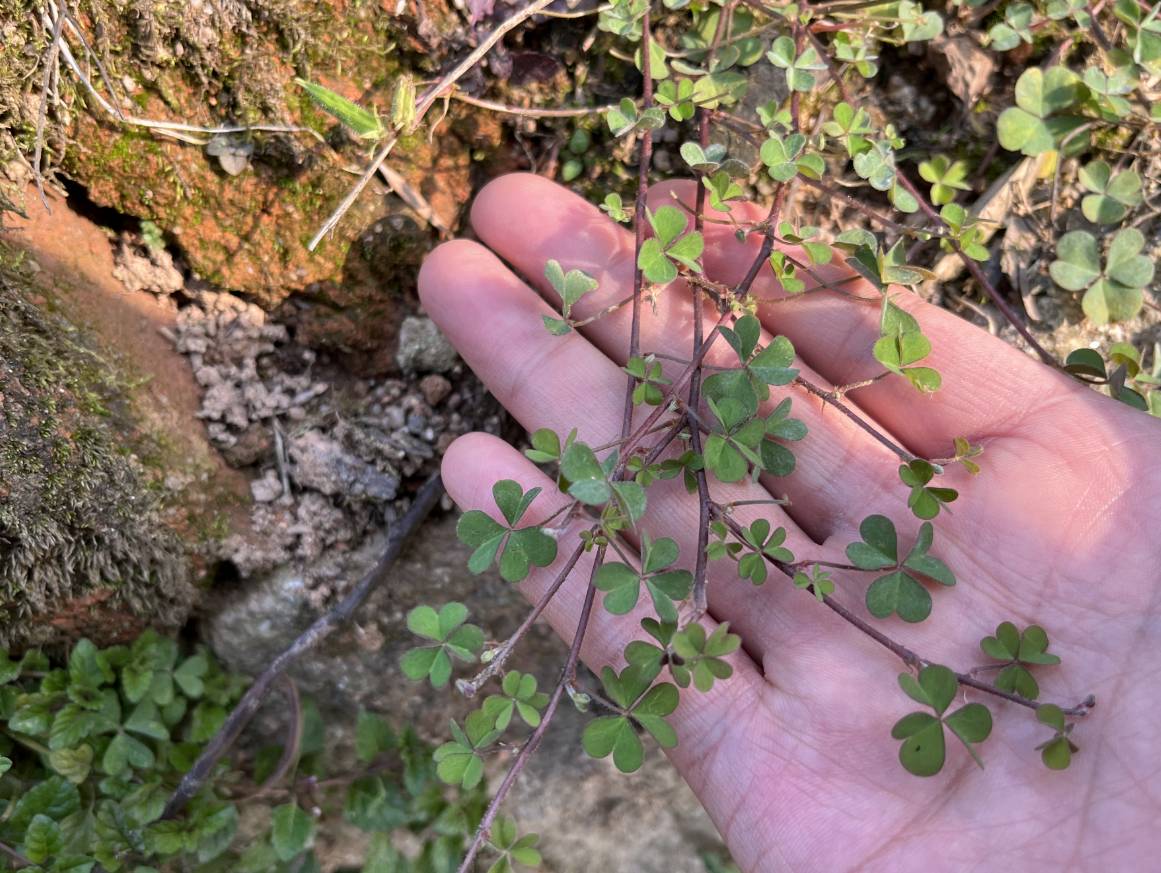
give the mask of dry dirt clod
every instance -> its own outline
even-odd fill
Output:
[[[114,256],[115,267],[111,273],[130,291],[148,291],[163,297],[181,290],[185,284],[181,273],[174,265],[173,259],[169,252],[162,248],[156,249],[135,245],[130,235],[124,234]]]
[[[398,476],[385,474],[344,449],[338,441],[327,437],[317,430],[310,430],[290,442],[289,452],[293,465],[290,469],[290,476],[300,487],[313,489],[328,495],[344,494],[355,498],[366,497],[380,501],[393,500],[400,483]]]
[[[927,43],[927,58],[941,76],[950,91],[963,102],[965,110],[970,110],[984,93],[995,66],[992,54],[983,50],[970,37],[941,35]]]

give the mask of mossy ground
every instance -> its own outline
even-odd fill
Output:
[[[143,623],[172,624],[182,621],[193,596],[184,544],[158,516],[159,498],[136,453],[126,384],[79,330],[55,312],[42,310],[28,301],[36,295],[12,248],[0,247],[0,579],[0,644],[12,649],[86,635],[105,640],[124,639],[139,632]]]

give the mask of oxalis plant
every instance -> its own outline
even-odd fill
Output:
[[[947,766],[985,762],[995,706],[1031,715],[1037,738],[1026,745],[1051,770],[1067,769],[1080,748],[1074,728],[1096,701],[1041,701],[1041,683],[1063,670],[1049,640],[1059,618],[1046,603],[1043,624],[1015,620],[997,599],[976,665],[941,665],[893,638],[899,623],[936,622],[952,638],[958,579],[943,558],[946,514],[971,501],[943,478],[955,467],[986,475],[987,455],[961,433],[945,433],[942,457],[918,457],[866,420],[846,396],[883,381],[923,396],[945,390],[928,329],[899,294],[934,278],[912,255],[931,243],[958,259],[1041,361],[1134,407],[1161,413],[1161,354],[1149,369],[1133,345],[1115,344],[1107,356],[1082,348],[1059,362],[1035,340],[981,268],[993,228],[962,203],[970,175],[986,170],[954,155],[910,152],[900,132],[859,105],[854,87],[878,74],[882,48],[932,40],[944,30],[944,15],[913,2],[800,4],[617,0],[598,9],[602,49],[640,71],[641,91],[609,107],[558,110],[573,117],[602,114],[602,125],[575,128],[561,170],[574,181],[591,169],[596,142],[637,155],[636,197],[619,187],[594,198],[611,222],[630,225],[635,236],[630,294],[593,312],[588,301],[615,293],[561,251],[523,271],[554,291],[553,310],[531,326],[558,345],[611,316],[629,313],[619,437],[598,445],[579,437],[588,422],[532,432],[527,457],[551,472],[551,485],[526,488],[511,478],[494,483],[490,511],[469,510],[457,525],[477,574],[496,564],[502,577],[517,584],[542,567],[557,570],[527,618],[508,640],[486,640],[460,603],[417,605],[407,621],[420,643],[401,663],[407,677],[448,688],[459,664],[479,666],[453,686],[481,706],[449,728],[448,741],[423,758],[458,802],[416,780],[404,806],[449,803],[444,836],[418,868],[467,871],[483,850],[494,873],[537,862],[536,840],[499,809],[565,699],[592,716],[582,738],[586,751],[630,773],[642,765],[646,742],[672,749],[683,743],[673,719],[683,701],[729,696],[747,639],[710,614],[710,583],[757,586],[762,599],[777,586],[854,628],[899,659],[898,715],[892,724],[868,718],[865,730],[897,744],[900,766],[915,777],[935,777]],[[1151,88],[1161,70],[1159,7],[1132,0],[1094,6],[1073,0],[1001,5],[965,0],[945,9],[966,27],[982,23],[994,51],[1053,44],[1042,66],[1023,71],[996,125],[997,149],[1033,160],[1054,179],[1049,221],[1052,278],[1099,324],[1132,318],[1144,304],[1154,271],[1136,213],[1146,201],[1144,175],[1126,165],[1130,150],[1102,147],[1151,132],[1161,119]],[[191,702],[213,694],[210,665],[162,658],[147,682],[129,650],[102,657],[78,645],[76,675],[35,662],[17,664],[2,697],[9,730],[34,757],[0,759],[9,786],[53,785],[11,799],[0,828],[19,864],[72,869],[73,836],[62,820],[90,808],[115,852],[87,843],[102,865],[196,856],[209,865],[220,858],[232,815],[208,792],[184,800],[162,821],[161,793],[197,749],[171,752],[174,732],[192,744],[197,713],[166,712],[168,674]],[[779,487],[819,434],[819,407],[890,452],[893,490],[884,488],[839,555],[796,545],[778,520]],[[455,84],[511,30],[551,4],[535,0],[493,30],[453,69],[420,92],[406,75],[394,82],[389,113],[361,107],[312,82],[298,82],[320,106],[376,151],[357,187],[310,244],[317,245],[400,141],[417,132],[432,105],[463,95]],[[873,376],[833,387],[818,384],[799,366],[791,339],[764,331],[759,309],[790,306],[818,294],[874,315],[878,335],[865,354]],[[507,666],[512,654],[582,561],[590,569],[568,656],[550,689]],[[299,798],[287,795],[254,852],[254,870],[300,858],[312,827]],[[873,229],[847,228],[832,237],[783,213],[793,188],[808,187],[861,212]],[[595,611],[632,618],[638,628],[592,683],[577,668]],[[681,156],[696,187],[660,202],[647,199],[653,134],[677,130]],[[757,249],[742,276],[714,275],[705,243],[708,226],[725,227]],[[642,326],[688,288],[694,332],[687,350],[672,348]],[[351,815],[389,830],[401,789],[365,774]],[[1079,158],[1080,210],[1093,227],[1060,235],[1057,218],[1062,166]],[[758,107],[756,123],[735,114],[757,65],[769,65],[789,96]],[[651,516],[659,491],[685,489],[690,527],[679,537]],[[514,755],[490,804],[476,803],[492,753]],[[756,177],[774,186],[764,218],[741,206]],[[373,755],[389,751],[384,727],[361,718],[360,741]],[[836,184],[848,170],[871,195],[850,196]],[[407,869],[384,847],[367,869]],[[225,713],[213,711],[195,733],[206,741]],[[768,268],[782,294],[768,297],[757,277]],[[762,499],[734,497],[762,479]],[[54,46],[63,46],[64,15],[55,19]],[[729,151],[725,131],[753,147]],[[499,111],[534,116],[537,110],[490,105]],[[455,841],[464,830],[474,834],[465,852]]]
[[[1009,620],[997,603],[994,633],[978,641],[983,663],[958,669],[934,662],[889,636],[884,621],[935,621],[960,580],[940,557],[939,521],[962,497],[940,479],[955,465],[976,476],[986,462],[981,446],[948,432],[945,457],[919,457],[883,434],[843,398],[884,379],[924,395],[943,389],[924,324],[899,303],[899,290],[934,278],[907,255],[914,244],[932,241],[959,258],[1042,361],[1143,410],[1158,374],[1146,374],[1132,345],[1114,347],[1109,363],[1090,349],[1058,362],[1023,328],[981,269],[991,229],[956,200],[969,187],[965,163],[934,154],[918,164],[927,193],[900,168],[901,137],[890,124],[879,125],[847,95],[843,76],[874,76],[876,45],[931,39],[943,30],[941,16],[911,3],[744,6],[733,2],[697,8],[675,45],[655,39],[650,16],[685,9],[687,4],[618,0],[601,13],[600,28],[622,40],[644,77],[641,100],[624,99],[604,115],[609,136],[635,138],[641,158],[635,203],[609,191],[599,205],[612,222],[631,224],[635,238],[632,294],[594,313],[584,300],[602,290],[600,280],[559,256],[542,263],[555,313],[542,315],[543,329],[558,341],[624,308],[631,310],[620,437],[596,446],[577,436],[585,426],[532,432],[527,457],[549,472],[564,503],[545,518],[533,509],[545,491],[504,478],[493,485],[494,510],[469,509],[456,527],[475,574],[497,565],[503,579],[521,583],[535,568],[560,567],[523,625],[507,640],[487,641],[459,603],[415,607],[408,624],[426,643],[403,658],[407,677],[447,686],[455,663],[481,662],[482,670],[454,684],[469,699],[491,690],[435,753],[440,779],[469,789],[481,783],[489,754],[502,748],[515,754],[459,868],[466,872],[483,849],[496,855],[492,870],[530,861],[531,840],[498,810],[565,698],[592,717],[582,734],[585,751],[630,773],[642,766],[646,742],[673,750],[682,742],[670,719],[685,695],[714,695],[735,677],[731,659],[746,640],[708,617],[708,593],[713,565],[727,566],[753,586],[791,585],[901,659],[901,713],[894,725],[867,725],[898,745],[899,765],[915,777],[934,777],[960,755],[983,767],[996,701],[1015,704],[1034,718],[1043,741],[1028,746],[1050,770],[1065,770],[1080,749],[1072,730],[1096,700],[1043,702],[1039,682],[1062,663],[1048,642],[1051,627]],[[1117,4],[1129,50],[1112,52],[1087,7],[1014,5],[989,32],[993,43],[1011,48],[1047,22],[1071,22],[1070,39],[1095,38],[1103,50],[1081,76],[1061,64],[1027,71],[1016,85],[1016,104],[998,119],[1001,147],[1055,160],[1088,151],[1094,127],[1155,123],[1147,102],[1133,100],[1140,66],[1153,71],[1161,54],[1152,17]],[[806,397],[852,423],[897,457],[897,493],[880,495],[885,513],[904,505],[919,522],[917,534],[902,536],[888,514],[867,514],[841,560],[787,549],[787,529],[740,507],[786,503],[785,499],[731,500],[732,486],[762,478],[769,492],[798,466],[798,448],[814,437],[795,409]],[[877,315],[879,338],[868,351],[881,372],[855,383],[824,388],[802,372],[789,338],[765,333],[757,312],[762,305],[788,306],[812,294],[828,294]],[[1127,227],[1103,242],[1083,230],[1060,237],[1051,276],[1065,290],[1084,292],[1084,311],[1099,324],[1131,318],[1154,274],[1139,231]],[[506,665],[514,650],[586,554],[592,559],[588,588],[565,665],[550,692]],[[1093,159],[1081,171],[1084,213],[1093,223],[1116,224],[1141,202],[1139,176]],[[791,183],[811,186],[865,213],[882,233],[850,228],[824,243],[819,230],[782,216]],[[647,199],[653,133],[670,124],[691,135],[679,149],[697,186],[691,198],[662,203]],[[602,666],[598,684],[588,684],[576,669],[594,610],[639,616],[639,637],[625,642],[618,667]],[[644,343],[642,325],[677,288],[693,292],[693,340],[683,356]],[[739,242],[760,238],[757,254],[741,280],[726,281],[706,271],[706,223],[728,224]],[[653,489],[670,479],[686,490],[696,521],[688,550],[655,529],[648,513]],[[746,66],[768,62],[783,76],[790,97],[759,108],[757,125],[729,113],[747,88]],[[828,176],[846,166],[887,199],[886,215],[828,185]],[[756,221],[733,212],[756,172],[775,183],[768,215]],[[717,124],[742,133],[757,146],[758,164],[740,159],[710,138]],[[834,574],[866,574],[863,614]],[[569,179],[579,176],[591,136],[569,138]],[[754,285],[761,269],[769,267],[785,296],[763,298]],[[715,344],[729,348],[728,362],[706,356]],[[848,267],[855,277],[836,279],[830,264]],[[521,722],[523,739],[506,739]]]
[[[0,651],[0,869],[47,873],[151,873],[195,870],[205,873],[287,873],[319,869],[312,850],[319,815],[340,816],[348,825],[370,834],[364,870],[368,873],[444,873],[459,863],[465,838],[488,802],[481,785],[449,791],[437,776],[432,748],[422,742],[411,724],[395,730],[379,713],[353,712],[356,763],[349,773],[327,773],[324,767],[325,722],[311,697],[300,696],[292,680],[283,680],[290,729],[284,742],[215,768],[210,781],[190,799],[180,820],[164,819],[165,802],[221,729],[248,685],[245,677],[224,672],[204,647],[184,656],[175,642],[148,630],[130,644],[99,648],[86,638],[76,642],[63,665],[34,649],[15,659]],[[514,861],[533,862],[538,856],[531,840],[510,837],[514,825],[500,820],[493,827],[493,844]],[[418,854],[409,860],[394,846],[392,831],[409,828],[422,844]],[[521,695],[520,676],[513,672],[504,679],[522,712],[539,701]],[[239,823],[248,814],[269,823],[239,846]],[[508,713],[489,707],[498,724]]]

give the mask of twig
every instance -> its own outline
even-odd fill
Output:
[[[450,94],[453,99],[481,108],[496,112],[532,118],[556,118],[583,117],[589,115],[606,113],[616,106],[582,107],[570,109],[547,109],[525,108],[508,105],[485,99],[473,97],[459,90],[455,90]]]
[[[233,799],[237,803],[246,802],[262,796],[273,790],[298,759],[303,729],[304,717],[300,696],[297,686],[291,677],[284,675],[281,680],[282,688],[286,696],[290,716],[287,735],[281,757],[277,765],[268,777],[258,786],[257,790],[246,796]]]
[[[32,163],[36,185],[43,204],[50,216],[52,212],[44,192],[41,165],[44,129],[46,122],[48,97],[52,72],[57,62],[62,44],[63,30],[65,21],[64,16],[58,16],[53,29],[53,38],[45,65],[44,76],[38,115],[34,156]]]
[[[494,45],[508,32],[549,5],[554,0],[535,0],[527,6],[503,22],[490,34],[459,64],[439,82],[429,88],[416,104],[414,119],[404,133],[410,134],[417,130],[427,112],[439,97],[452,86],[489,52]],[[398,131],[388,139],[372,160],[363,175],[352,190],[331,215],[308,245],[308,250],[313,251],[323,237],[333,229],[355,201],[385,160],[396,143],[398,136]]]
[[[117,104],[116,95],[111,78],[108,74],[99,56],[88,42],[82,30],[67,8],[66,0],[62,0],[59,13],[57,13],[53,0],[49,0],[49,7],[56,14],[63,14],[70,31],[78,38],[89,57],[93,60],[103,81],[113,100],[113,105],[117,115],[122,121],[125,117]]]
[[[80,68],[67,43],[61,41],[60,52],[65,61],[90,94],[106,112],[125,124],[145,128],[153,132],[177,132],[194,133],[212,136],[222,134],[256,132],[295,133],[300,132],[309,133],[321,141],[325,141],[313,128],[290,125],[225,125],[212,128],[182,123],[158,121],[123,114],[120,109],[106,101],[96,90],[89,79]],[[44,22],[47,28],[51,22],[45,15]],[[187,141],[203,145],[206,143],[187,139]]]
[[[974,259],[964,252],[957,239],[948,240],[961,260],[983,288],[991,300],[1036,353],[1044,364],[1059,369],[1060,365],[1054,356],[1043,348],[1031,334],[1028,328],[1023,324],[987,278]],[[898,180],[916,200],[928,218],[942,228],[947,228],[946,224],[903,172],[897,172],[896,176]]]
[[[187,801],[200,791],[222,757],[232,745],[270,691],[302,655],[314,648],[351,617],[372,591],[382,582],[410,536],[436,504],[443,493],[442,479],[437,475],[430,478],[419,491],[406,514],[390,528],[385,550],[377,565],[360,580],[343,601],[318,620],[277,657],[247,691],[168,800],[163,813],[163,819],[173,819]]]
[[[832,392],[825,391],[799,375],[792,384],[800,386],[808,392],[834,407],[863,430],[897,455],[906,463],[916,459],[916,456],[908,452],[883,435],[834,396]]]

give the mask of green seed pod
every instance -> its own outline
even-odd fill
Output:
[[[391,124],[397,131],[404,132],[414,122],[416,111],[416,91],[412,75],[403,75],[396,80],[393,93],[391,113]]]

